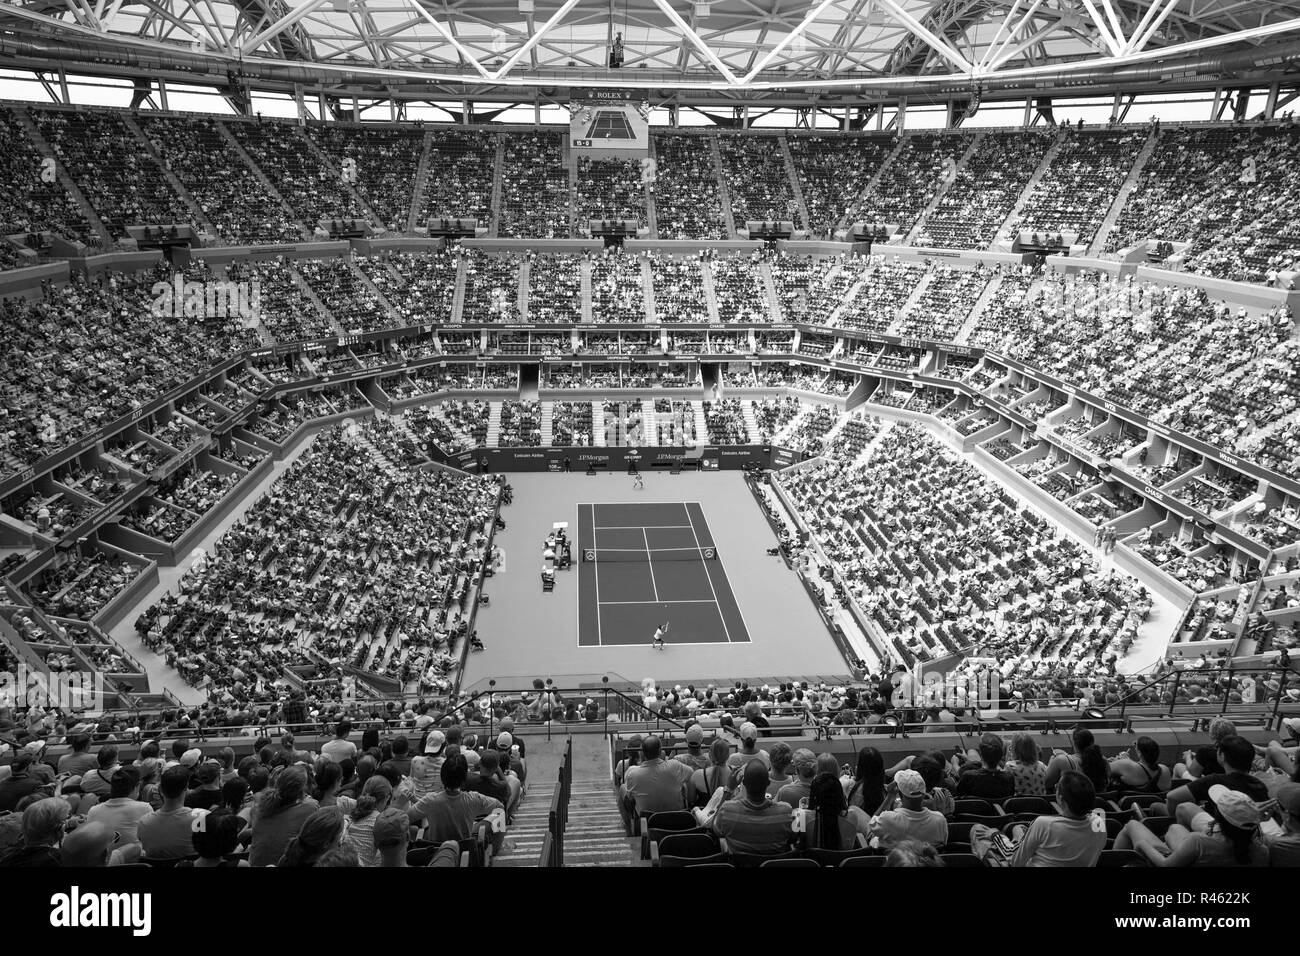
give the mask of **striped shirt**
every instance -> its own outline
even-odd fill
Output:
[[[743,853],[769,855],[781,853],[789,848],[792,835],[792,807],[784,802],[765,800],[758,804],[751,803],[746,795],[740,795],[721,805],[711,822],[710,827],[718,836],[727,840],[731,850]]]

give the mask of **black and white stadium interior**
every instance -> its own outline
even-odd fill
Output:
[[[190,867],[727,868],[1220,868],[1300,866],[1300,123],[1300,1],[1214,0],[0,0],[0,867],[117,867],[194,903],[192,884],[158,871]],[[1056,914],[1067,920],[1109,881],[1096,877]]]

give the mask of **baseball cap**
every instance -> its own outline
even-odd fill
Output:
[[[197,766],[202,757],[202,751],[196,748],[191,748],[183,753],[179,761],[180,765],[191,768]]]
[[[1281,724],[1288,729],[1295,737],[1300,737],[1300,717],[1284,718]]]
[[[446,741],[446,736],[442,731],[434,730],[429,733],[426,739],[424,750],[425,755],[441,753]]]
[[[28,742],[23,748],[23,752],[30,754],[34,756],[39,756],[44,750],[46,746],[45,742],[41,740]]]
[[[687,728],[685,736],[688,745],[698,745],[702,743],[704,736],[703,729],[697,724]]]
[[[1279,807],[1292,815],[1300,816],[1300,783],[1285,783],[1277,790],[1275,799]]]
[[[499,750],[509,749],[513,743],[513,738],[511,734],[503,731],[498,736],[496,740],[496,745]]]
[[[476,751],[472,750],[468,750],[463,753],[466,760],[468,768],[472,770],[477,768],[480,764],[481,758],[480,754]]]
[[[373,844],[377,850],[388,847],[399,846],[406,841],[409,830],[409,820],[406,812],[396,808],[389,808],[380,813],[373,826],[372,833]]]
[[[758,729],[754,723],[746,721],[739,729],[739,734],[742,740],[756,740],[758,736]]]
[[[1244,829],[1256,827],[1261,821],[1261,815],[1258,806],[1248,795],[1219,784],[1210,787],[1208,795],[1226,821],[1234,826]]]
[[[924,779],[919,772],[909,769],[904,769],[895,774],[893,779],[901,796],[911,798],[923,796],[926,791]]]

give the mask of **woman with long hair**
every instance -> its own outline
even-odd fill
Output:
[[[1054,790],[1062,775],[1067,771],[1074,771],[1082,773],[1089,778],[1098,792],[1109,790],[1110,768],[1104,756],[1096,745],[1094,736],[1089,729],[1077,725],[1072,732],[1072,740],[1074,752],[1069,754],[1058,751],[1049,763],[1044,783],[1046,790]]]
[[[870,816],[878,812],[883,801],[886,787],[886,774],[882,755],[875,747],[865,747],[858,751],[852,780],[844,781],[846,802],[848,806],[859,808]]]
[[[323,764],[318,770],[316,774],[312,796],[321,807],[332,806],[337,803],[338,793],[343,775],[342,769],[338,763],[330,761]]]
[[[380,813],[388,807],[393,791],[391,783],[383,776],[376,774],[367,779],[358,798],[349,813],[349,826],[346,842],[355,847],[361,867],[377,866],[377,854],[373,840],[373,827]]]
[[[317,802],[308,795],[309,777],[304,766],[296,765],[279,770],[272,784],[259,794],[253,806],[252,823],[252,840],[250,846],[250,862],[252,866],[269,866],[279,860],[288,844],[298,833],[307,820],[318,808]]]
[[[301,868],[314,866],[321,855],[338,846],[344,838],[347,818],[339,807],[318,808],[306,819],[299,832],[288,844],[278,864],[279,868]]]
[[[855,848],[855,836],[860,833],[866,838],[870,835],[871,817],[861,809],[848,804],[842,785],[834,773],[822,771],[814,777],[810,790],[808,813],[805,817],[805,839],[807,847],[831,850],[846,850]]]
[[[1023,731],[1014,733],[1011,740],[1011,752],[1014,757],[1006,762],[1005,768],[1012,773],[1015,783],[1015,796],[1047,796],[1046,781],[1048,768],[1040,758],[1038,745],[1033,736]]]

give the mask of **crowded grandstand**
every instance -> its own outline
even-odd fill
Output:
[[[619,5],[541,0],[476,12],[428,2],[121,4],[70,3],[0,3],[0,363],[0,867],[720,868],[1204,868],[1300,866],[1300,246],[1299,13],[1288,3],[1200,4],[1188,0],[799,2],[784,4],[635,0]]]

